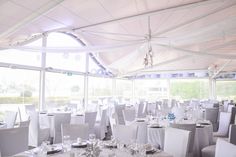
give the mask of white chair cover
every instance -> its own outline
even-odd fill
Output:
[[[71,140],[77,140],[75,139],[80,138],[84,140],[87,140],[89,135],[88,130],[89,132],[89,128],[88,124],[62,124],[61,127],[62,133],[62,137],[61,137],[63,141],[63,137],[66,135],[69,135]]]
[[[31,120],[26,120],[28,121],[20,121],[19,126],[20,127],[29,127],[30,121]]]
[[[116,113],[114,113],[110,116],[112,117],[109,117],[110,126],[111,128],[112,134],[114,134],[114,128],[113,130],[114,125],[117,125],[116,118]]]
[[[146,102],[141,102],[138,104],[137,113],[137,118],[142,118],[146,117]]]
[[[212,124],[213,126],[213,131],[217,131],[218,127],[218,120],[219,108],[206,108],[205,111],[205,120],[209,120]]]
[[[224,112],[227,112],[228,110],[229,100],[228,102],[227,100],[223,102]]]
[[[113,135],[115,138],[116,139],[124,144],[126,144],[127,145],[135,142],[137,135],[137,126],[135,125],[129,125],[131,126],[123,125],[114,125],[113,128]]]
[[[123,114],[125,121],[126,124],[135,120],[136,113],[135,108],[127,108],[123,110]]]
[[[40,128],[39,121],[39,113],[37,112],[30,112],[29,115],[30,120],[29,127],[29,146],[37,147],[37,146],[41,145],[42,142],[49,139],[50,132],[50,128]]]
[[[169,125],[171,126],[169,127],[181,129],[185,130],[190,131],[190,135],[189,140],[190,138],[189,143],[189,149],[188,147],[189,153],[193,153],[193,148],[195,135],[196,129],[196,124],[178,124],[174,123]]]
[[[13,128],[15,124],[17,116],[17,112],[13,111],[6,111],[4,117],[4,121],[7,125],[7,128]]]
[[[221,112],[220,115],[219,123],[219,127],[218,131],[213,135],[216,136],[223,136],[223,137],[228,135],[229,128],[231,116],[231,113],[225,112]]]
[[[17,127],[19,128],[1,129],[0,130],[0,147],[1,157],[10,156],[14,155],[21,152],[28,150],[28,132],[29,128],[27,127]]]
[[[227,113],[228,112],[232,112],[232,108],[236,106],[233,105],[228,105]]]
[[[165,132],[164,149],[164,151],[171,155],[173,155],[175,157],[186,157],[188,150],[190,134],[190,131],[188,131],[180,129],[171,128],[167,128]]]
[[[85,112],[85,123],[87,123],[89,127],[89,133],[95,133],[94,128],[96,120],[97,112]]]
[[[230,127],[229,138],[229,142],[236,145],[236,124],[231,124]]]
[[[115,112],[117,116],[118,120],[117,118],[118,122],[117,120],[118,124],[123,125],[125,125],[125,122],[123,114],[123,110],[125,109],[125,105],[123,104],[121,105],[115,105]]]
[[[173,107],[171,111],[173,112],[171,113],[175,113],[174,114],[176,118],[176,119],[180,120],[184,118],[184,108],[179,107],[181,108],[177,107]]]
[[[54,123],[53,121],[54,127],[54,142],[52,143],[60,143],[62,142],[61,135],[61,125],[64,124],[70,124],[71,117],[71,113],[53,113],[54,117]]]
[[[215,157],[235,157],[236,155],[236,145],[230,143],[224,140],[219,138],[220,139],[217,139],[215,154]]]
[[[94,126],[96,137],[100,139],[104,139],[105,138],[106,128],[107,113],[107,109],[103,109],[105,110],[102,110],[102,113],[100,122],[95,123],[95,126]]]

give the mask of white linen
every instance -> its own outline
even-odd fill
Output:
[[[215,157],[235,157],[236,155],[236,145],[230,143],[222,139],[218,139],[216,145]]]

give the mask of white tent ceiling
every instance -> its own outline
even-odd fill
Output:
[[[206,70],[210,67],[218,67],[225,71],[236,71],[236,0],[39,0],[0,0],[0,45],[9,44],[25,40],[31,36],[37,34],[56,31],[69,32],[81,38],[87,45],[96,49],[95,53],[99,60],[109,69],[115,74],[123,76],[127,75],[131,75],[146,71],[155,72],[161,71],[202,70]],[[144,68],[143,64],[145,55],[148,51],[148,39],[149,29],[151,33],[151,39],[149,39],[152,48],[153,56],[153,67]],[[117,47],[114,49],[104,49],[104,46]],[[147,21],[150,17],[150,22]]]

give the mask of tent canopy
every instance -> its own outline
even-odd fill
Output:
[[[26,0],[0,0],[0,46],[5,47],[27,40],[34,35],[38,35],[49,32],[66,32],[75,35],[81,39],[86,45],[83,50],[78,49],[78,53],[94,50],[98,60],[108,69],[118,76],[127,76],[149,71],[150,72],[166,71],[197,70],[232,71],[236,71],[236,0],[157,0],[85,0],[42,0],[38,1]],[[148,66],[144,67],[144,57],[151,52],[152,58],[152,67]]]

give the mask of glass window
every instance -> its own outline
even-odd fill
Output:
[[[216,90],[217,100],[232,100],[236,101],[236,81],[216,81]]]
[[[135,99],[144,99],[150,101],[155,101],[159,99],[164,99],[168,98],[169,89],[168,86],[168,81],[166,80],[158,79],[160,80],[152,79],[141,79],[139,80],[135,80],[135,91],[134,89],[135,95]]]
[[[91,77],[89,77],[88,84],[88,96],[90,101],[99,100],[106,98],[112,97],[112,79],[108,78]]]
[[[47,54],[46,61],[46,65],[47,67],[51,67],[57,69],[62,69],[76,71],[85,72],[86,61],[86,57],[85,53],[71,53],[67,52],[61,53],[52,53],[48,52]],[[80,47],[82,46],[77,40],[70,36],[62,33],[52,33],[48,35],[47,42],[47,47],[65,47],[63,48],[70,47]]]
[[[60,106],[66,105],[69,103],[74,103],[81,104],[84,96],[84,78],[83,76],[70,74],[70,75],[65,74],[57,73],[46,72],[45,87],[45,99],[46,105],[48,105],[49,107]],[[53,106],[49,106],[51,105],[53,105]]]
[[[132,81],[128,80],[126,80],[116,79],[116,89],[115,93],[117,98],[119,97],[127,99],[132,99]]]
[[[5,110],[13,110],[17,111],[17,107],[21,107],[23,105],[32,104],[36,105],[36,108],[38,108],[39,102],[39,71],[23,70],[4,68],[0,68],[0,118]]]
[[[25,65],[35,66],[40,67],[41,63],[41,54],[40,52],[36,52],[22,51],[14,49],[5,49],[0,51],[1,55],[0,56],[0,62],[9,63]],[[25,45],[26,46],[35,46],[40,47],[42,44],[42,39],[39,39],[29,44]]]
[[[170,91],[171,97],[178,100],[191,99],[208,99],[209,97],[209,81],[206,79],[171,79],[170,82]]]

